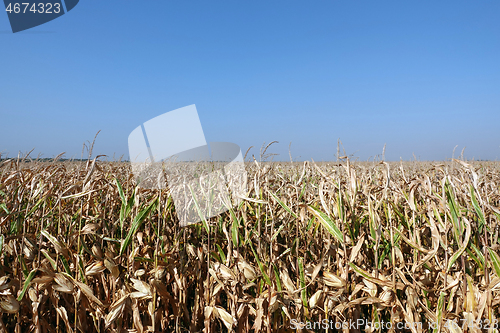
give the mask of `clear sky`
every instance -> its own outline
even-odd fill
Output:
[[[250,146],[257,146],[251,152],[257,155],[263,142],[280,141],[269,150],[287,160],[290,141],[292,157],[302,160],[334,160],[339,137],[347,153],[364,160],[381,153],[385,142],[387,160],[412,159],[414,155],[422,160],[443,160],[450,157],[457,144],[456,157],[464,147],[467,158],[500,160],[500,1],[467,0],[439,1],[265,0],[82,0],[70,13],[36,28],[12,34],[6,13],[0,13],[0,151],[10,156],[36,148],[33,154],[51,157],[65,151],[67,157],[80,157],[83,143],[89,140],[101,129],[93,153],[128,157],[127,139],[130,132],[142,123],[165,112],[196,103],[207,141],[226,141],[238,144],[244,152]]]

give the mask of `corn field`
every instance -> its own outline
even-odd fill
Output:
[[[97,157],[86,162],[50,162],[18,159],[0,160],[0,332],[375,332],[498,332],[500,293],[499,223],[500,219],[500,163],[457,160],[442,162],[350,162],[347,158],[335,163],[247,162],[248,192],[239,205],[216,217],[181,228],[168,190],[146,190],[137,186],[128,163],[98,161]],[[374,324],[352,328],[335,324],[359,320]],[[398,328],[396,323],[422,323]],[[375,325],[383,322],[393,324],[390,328]],[[328,327],[314,325],[328,321]]]

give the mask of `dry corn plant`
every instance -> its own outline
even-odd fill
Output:
[[[9,332],[187,332],[290,332],[292,321],[303,323],[327,321],[333,323],[362,319],[370,323],[390,322],[423,323],[399,332],[462,332],[497,331],[474,327],[474,323],[496,323],[499,317],[500,289],[499,225],[500,217],[500,167],[499,163],[456,160],[442,163],[407,162],[397,163],[351,163],[348,159],[338,163],[301,163],[257,162],[247,163],[249,190],[239,205],[218,216],[181,229],[169,190],[145,190],[137,187],[127,163],[109,162],[47,162],[18,159],[0,161],[0,331]],[[348,332],[333,325],[320,331]],[[374,325],[362,330],[368,332],[397,330],[384,330]]]

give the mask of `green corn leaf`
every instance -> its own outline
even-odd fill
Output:
[[[455,297],[456,289],[454,288],[452,288],[448,297],[447,297],[449,301],[448,302],[448,306],[446,307],[446,311],[450,312],[452,311],[455,304],[454,299],[455,301]]]
[[[131,197],[129,198],[123,211],[123,215],[121,215],[121,219],[122,223],[125,219],[127,219],[131,212],[134,204],[137,190],[137,187],[132,193]]]
[[[426,249],[421,247],[417,244],[413,242],[404,235],[401,231],[394,227],[393,226],[393,230],[397,232],[394,234],[398,234],[408,245],[417,250],[423,253],[429,253],[430,251]],[[396,243],[395,241],[394,243]]]
[[[307,294],[305,278],[303,263],[302,259],[300,256],[298,259],[299,266],[300,284],[301,290],[302,288],[301,295],[302,301],[305,308],[307,308],[308,307]]]
[[[37,269],[33,269],[29,274],[27,278],[24,283],[22,290],[17,299],[19,301],[21,301],[29,286],[37,271]]]
[[[141,210],[134,219],[128,233],[126,237],[123,241],[121,245],[120,251],[120,255],[122,255],[125,251],[132,241],[133,237],[137,231],[140,227],[142,223],[145,219],[155,207],[158,200],[159,199],[154,199],[149,205],[149,206]]]
[[[262,274],[266,283],[270,286],[272,286],[272,283],[269,277],[265,271],[265,269],[263,265],[259,259],[251,243],[249,243],[251,249],[257,262],[257,263]]]
[[[475,195],[474,187],[471,184],[470,188],[472,203],[477,215],[478,215],[479,219],[479,230],[481,233],[483,226],[486,226],[486,222],[481,208],[480,207]]]
[[[375,243],[377,240],[377,232],[375,227],[375,223],[373,219],[371,217],[369,220],[370,235]]]
[[[21,255],[19,256],[18,256],[20,264],[21,264],[21,268],[23,272],[24,277],[26,277],[30,274],[29,273],[24,257]]]
[[[277,285],[277,291],[280,292],[282,291],[282,287],[281,282],[279,275],[279,272],[276,266],[274,264],[273,266],[274,272]]]
[[[498,277],[500,278],[500,258],[497,253],[490,248],[488,248],[488,250],[493,266],[494,269],[497,276]]]
[[[284,252],[280,254],[280,257],[282,257],[286,255],[287,254],[292,251],[292,248],[289,248],[288,249],[284,251]],[[295,241],[292,245],[292,246],[293,248],[293,246],[295,243]]]
[[[229,211],[230,214],[232,218],[231,232],[233,244],[236,247],[240,246],[239,245],[239,232],[238,230],[240,225],[239,224],[239,220],[236,215],[231,205],[223,201],[224,205]]]
[[[72,273],[69,265],[68,262],[64,256],[61,255],[59,256],[67,274],[70,275],[72,274],[70,273]]]
[[[344,237],[342,233],[333,221],[324,213],[318,209],[311,206],[308,206],[309,211],[314,215],[327,230],[330,234],[336,238],[341,244],[344,244]],[[347,241],[347,236],[346,239]]]
[[[43,202],[44,198],[43,197],[39,199],[33,208],[29,211],[25,217],[26,218],[32,215],[41,204]]]
[[[482,270],[484,269],[484,265],[480,260],[477,255],[473,252],[468,248],[467,247],[466,251],[471,259],[473,259],[477,264],[480,270]]]
[[[154,263],[154,259],[142,257],[136,256],[134,257],[134,261],[143,262]]]
[[[456,204],[451,186],[448,181],[446,181],[445,186],[445,192],[447,199],[452,219],[453,230],[453,234],[455,239],[458,244],[460,244],[460,235],[462,235],[463,231],[462,225],[461,224],[459,220],[459,211]]]
[[[42,249],[41,252],[46,258],[50,263],[54,271],[57,271],[57,266],[56,262],[50,255],[47,251],[46,249]]]
[[[433,331],[438,331],[438,329],[441,325],[442,320],[443,318],[444,302],[445,296],[445,292],[441,291],[438,301],[437,308],[437,315],[436,313],[437,321],[437,328]]]
[[[300,201],[305,193],[306,189],[307,182],[305,182],[301,190],[301,192],[298,199]]]
[[[7,214],[10,214],[10,212],[7,207],[5,203],[1,203],[0,206],[0,208],[4,210]]]
[[[469,242],[471,231],[471,227],[469,222],[466,222],[466,232],[465,239],[462,245],[459,249],[450,259],[446,272],[448,272],[451,268],[457,259],[460,257],[467,247]]]
[[[285,224],[282,224],[274,234],[271,239],[271,241],[272,241],[278,236],[281,231],[285,226]]]
[[[120,222],[121,232],[123,232],[123,226],[124,222],[128,217],[130,214],[132,210],[133,205],[134,205],[137,188],[137,186],[128,200],[127,199],[125,195],[122,187],[119,181],[115,177],[116,185],[117,183],[118,190],[122,203],[120,210],[120,214],[119,218]]]
[[[283,208],[295,218],[298,218],[298,216],[284,203],[279,199],[276,195],[269,191],[269,193]]]
[[[221,258],[223,264],[226,264],[226,257],[224,253],[219,245],[220,244],[216,244],[220,258]]]
[[[474,250],[475,254],[475,255],[479,261],[478,264],[479,266],[484,267],[485,263],[485,258],[483,252],[479,250],[473,242],[470,242],[470,245],[473,250]]]
[[[372,319],[373,327],[381,327],[379,315],[379,309],[378,309],[375,307],[373,307],[372,310]]]
[[[124,193],[123,189],[118,179],[116,178],[115,177],[115,181],[117,185],[119,194],[122,202],[122,205],[125,206],[127,201],[125,196]]]
[[[77,256],[78,265],[80,273],[80,276],[83,283],[86,283],[85,274],[85,270],[83,266],[83,261],[81,259],[80,255]]]

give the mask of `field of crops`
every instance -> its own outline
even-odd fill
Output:
[[[469,332],[492,331],[500,317],[500,249],[499,242],[500,202],[500,163],[455,160],[446,162],[352,163],[345,159],[338,163],[247,163],[248,191],[240,205],[208,221],[180,228],[169,190],[147,190],[137,187],[128,163],[108,162],[51,162],[14,160],[0,160],[0,332],[157,332],[292,332],[303,322],[305,331],[328,332],[382,331],[427,332]],[[337,324],[359,319],[374,325],[342,329]],[[396,323],[423,323],[402,330],[396,329]],[[391,328],[376,326],[383,322],[393,324]],[[329,329],[312,325],[328,322]]]

